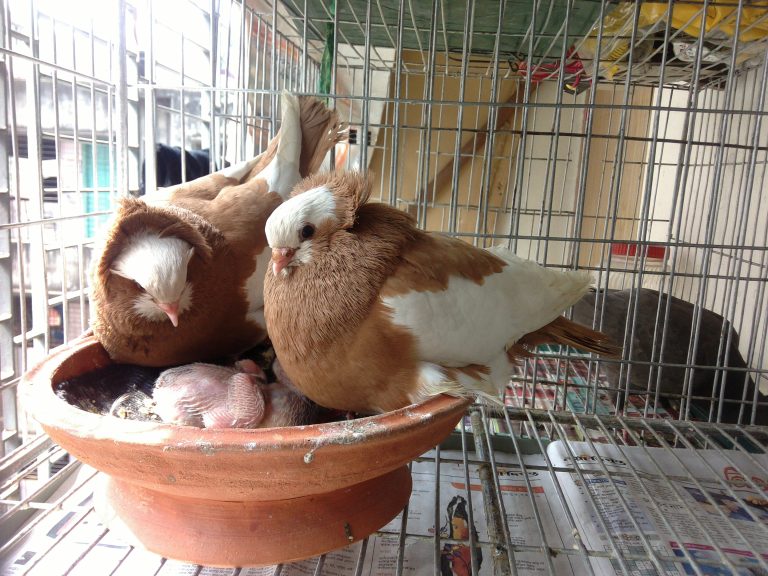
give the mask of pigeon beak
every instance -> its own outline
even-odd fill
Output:
[[[272,252],[273,274],[276,276],[290,264],[296,251],[294,248],[273,248]]]
[[[174,327],[178,327],[179,303],[178,301],[171,303],[164,303],[162,302],[157,304],[160,309],[167,315]]]

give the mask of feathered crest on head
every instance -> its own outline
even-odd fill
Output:
[[[302,180],[293,190],[292,196],[296,196],[309,190],[320,187],[327,187],[332,193],[336,201],[336,215],[342,228],[351,228],[354,224],[356,214],[359,208],[367,203],[370,197],[372,184],[367,174],[354,171],[337,171],[316,174]]]
[[[220,234],[216,229],[197,215],[185,209],[173,206],[152,206],[139,199],[133,198],[123,198],[120,202],[115,218],[103,241],[103,248],[97,270],[99,275],[103,277],[107,274],[128,240],[138,234],[149,232],[155,232],[161,237],[173,236],[189,243],[194,249],[194,255],[206,261],[210,260],[213,252],[210,239]]]

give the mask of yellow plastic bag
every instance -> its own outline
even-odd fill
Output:
[[[744,42],[762,39],[768,36],[768,1],[753,2],[742,8],[740,27],[739,41]],[[701,30],[703,1],[697,5],[693,3],[679,4],[673,5],[670,25],[674,28],[680,30],[693,37],[698,38]],[[705,17],[705,34],[716,31],[720,31],[729,36],[734,37],[738,8],[733,6],[720,6],[716,4],[707,6]],[[655,2],[644,2],[641,7],[641,14],[646,20],[651,21],[665,20],[667,16],[667,3]]]

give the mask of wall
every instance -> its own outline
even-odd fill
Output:
[[[768,193],[766,182],[766,145],[768,141],[768,124],[758,115],[768,109],[759,96],[762,69],[756,69],[737,79],[731,101],[725,114],[726,94],[724,90],[711,89],[700,92],[696,107],[713,112],[696,114],[689,172],[681,175],[675,208],[680,218],[679,230],[673,230],[673,238],[687,244],[677,249],[672,264],[677,276],[670,289],[675,296],[694,302],[698,302],[732,320],[740,336],[740,349],[751,366],[765,369],[768,365],[768,304],[765,293],[768,282]],[[675,195],[674,177],[669,169],[669,176],[660,182],[660,194]],[[682,140],[685,113],[670,113],[670,121]],[[668,149],[662,160],[668,161],[678,156],[681,146]],[[685,106],[683,95],[676,95],[674,105]],[[763,376],[763,389],[768,385],[768,378]],[[751,111],[744,115],[738,111]]]
[[[398,206],[415,214],[426,229],[456,233],[478,245],[506,243],[511,235],[517,237],[514,248],[523,256],[541,259],[557,265],[567,260],[566,242],[541,242],[541,236],[565,237],[573,223],[574,191],[578,176],[579,142],[570,135],[581,131],[583,113],[578,109],[562,109],[556,127],[554,106],[558,97],[557,86],[549,82],[532,88],[522,163],[518,166],[521,139],[523,82],[506,67],[498,71],[497,98],[493,97],[488,63],[472,60],[464,88],[464,104],[460,106],[461,87],[458,64],[438,55],[432,95],[431,122],[426,124],[427,104],[413,101],[426,99],[424,66],[421,53],[404,53],[406,65],[415,71],[403,74],[398,88],[391,82],[390,101],[386,108],[376,147],[371,156],[370,168],[375,184],[374,195],[386,201],[393,199]],[[501,103],[493,128],[489,129],[490,103]],[[582,103],[585,97],[562,94],[563,102]],[[457,130],[461,106],[462,141],[457,146]],[[456,189],[452,187],[455,162],[460,165]],[[484,174],[489,162],[488,192],[483,189]],[[493,133],[493,148],[488,158],[489,131]],[[563,134],[555,140],[549,135],[559,129]],[[398,112],[398,131],[394,130],[396,105]],[[397,158],[393,172],[393,149]],[[455,206],[454,222],[450,206]]]

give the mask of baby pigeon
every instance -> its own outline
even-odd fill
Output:
[[[210,428],[264,428],[300,425],[310,423],[313,415],[314,406],[293,388],[280,382],[268,383],[264,372],[251,359],[237,361],[233,367],[202,363],[197,363],[171,368],[162,372],[156,381],[153,393],[154,411],[165,423]]]

